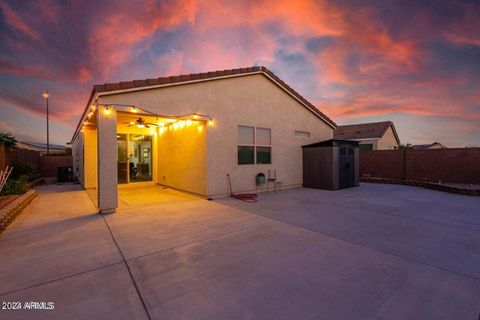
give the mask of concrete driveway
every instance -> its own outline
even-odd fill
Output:
[[[0,318],[89,319],[392,319],[477,319],[480,311],[480,199],[403,186],[363,184],[358,188],[334,192],[306,189],[297,189],[262,195],[257,203],[246,203],[231,199],[208,201],[175,191],[159,188],[136,188],[121,192],[121,206],[118,213],[103,217],[97,214],[87,194],[77,186],[41,186],[39,196],[0,238],[0,301],[24,301],[55,302],[55,310],[13,311],[0,310]]]

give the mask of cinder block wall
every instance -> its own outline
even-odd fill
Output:
[[[360,154],[359,158],[360,164],[360,175],[367,174],[373,177],[378,177],[396,179],[404,179],[405,175],[404,169],[404,150],[360,150]]]
[[[67,167],[72,166],[73,163],[72,156],[40,156],[39,161],[38,171],[42,177],[57,177],[57,167]]]
[[[456,183],[480,183],[480,148],[453,148],[449,149],[438,149],[416,150],[412,149],[400,150],[362,150],[360,153],[360,174],[367,174],[373,177],[429,181],[438,182],[438,181]]]

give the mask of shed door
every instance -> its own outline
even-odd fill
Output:
[[[354,147],[349,144],[341,144],[339,148],[339,188],[346,188],[354,186]]]

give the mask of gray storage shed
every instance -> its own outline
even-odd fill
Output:
[[[315,188],[331,190],[336,190],[350,187],[359,186],[359,157],[358,142],[356,141],[331,139],[326,141],[318,142],[313,144],[302,146],[303,152],[303,186],[309,188]]]

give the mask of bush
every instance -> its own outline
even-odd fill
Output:
[[[5,145],[8,148],[12,148],[16,145],[17,141],[14,136],[9,133],[1,133],[0,131],[0,143]]]
[[[27,180],[31,181],[40,177],[40,176],[36,169],[34,165],[28,164],[17,164],[13,166],[13,169],[10,178],[14,180],[17,180],[23,176],[26,176]]]
[[[25,175],[21,175],[18,179],[14,179],[10,178],[9,179],[5,185],[1,193],[1,195],[23,194],[27,191],[27,189],[28,177]]]

